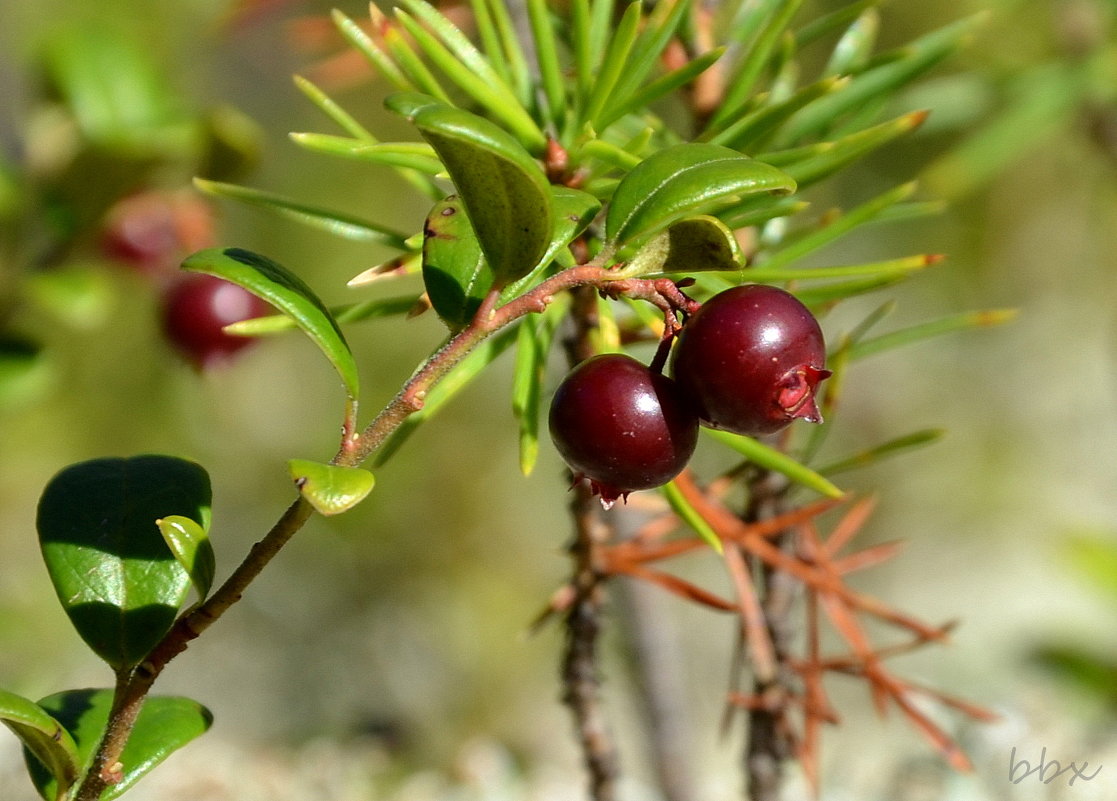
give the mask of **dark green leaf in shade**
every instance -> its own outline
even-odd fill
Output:
[[[374,485],[374,477],[372,473],[361,468],[335,465],[299,459],[288,460],[288,471],[301,495],[309,501],[316,511],[325,516],[340,514],[353,508],[370,493]]]
[[[204,600],[212,586],[216,570],[215,554],[205,526],[190,518],[178,515],[169,515],[156,521],[164,540],[179,563],[187,572],[193,585],[199,601]]]
[[[653,273],[685,273],[707,271],[741,271],[743,257],[733,232],[717,218],[709,216],[699,216],[678,221],[665,230],[654,236],[634,254],[618,273],[635,276]]]
[[[796,189],[794,180],[781,170],[727,148],[707,143],[689,143],[664,148],[632,169],[616,188],[606,218],[606,238],[620,247],[632,247],[681,218],[710,213],[739,203],[747,195],[759,193],[789,194]]]
[[[212,715],[205,707],[187,698],[168,696],[152,696],[147,698],[139,714],[130,737],[120,757],[122,772],[118,783],[107,785],[98,801],[111,801],[129,791],[138,781],[171,754],[208,730],[212,722]],[[39,704],[72,734],[82,765],[91,759],[107,724],[114,693],[108,689],[83,689],[62,692],[40,699]],[[42,798],[53,801],[59,794],[59,786],[37,759],[27,758],[27,764],[33,781]]]
[[[405,114],[436,151],[447,170],[462,200],[494,277],[494,283],[502,286],[527,274],[537,265],[551,241],[552,215],[552,193],[541,167],[515,138],[489,120],[450,106],[423,101],[421,96],[409,95],[402,97],[393,96],[385,103],[389,108]]]
[[[281,265],[261,255],[239,248],[215,248],[197,252],[183,262],[182,269],[214,275],[239,285],[263,299],[293,319],[321,350],[340,375],[350,399],[355,400],[359,394],[359,379],[356,363],[342,332],[328,309],[311,289],[297,276]]]
[[[422,268],[424,284],[433,308],[452,330],[458,330],[470,321],[493,284],[493,277],[461,200],[458,196],[452,195],[435,204],[425,222]]]
[[[170,628],[190,586],[190,577],[169,549],[155,521],[174,515],[190,518],[205,528],[209,524],[210,488],[206,470],[192,462],[169,456],[145,455],[136,457],[99,459],[76,464],[64,469],[49,482],[39,501],[37,523],[43,558],[61,604],[84,641],[111,666],[119,670],[138,664]]]
[[[21,741],[29,758],[37,762],[41,771],[52,779],[56,790],[54,795],[46,797],[48,801],[56,801],[77,779],[80,768],[80,759],[77,746],[70,734],[62,724],[33,701],[0,689],[0,719]]]

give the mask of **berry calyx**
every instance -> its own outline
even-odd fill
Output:
[[[270,313],[272,307],[240,286],[210,275],[193,274],[172,286],[164,296],[161,312],[161,320],[164,333],[170,343],[199,369],[211,367],[230,358],[234,354],[253,344],[255,339],[226,333],[223,329],[226,325]]]
[[[671,480],[685,467],[695,449],[698,431],[698,418],[674,381],[624,354],[603,354],[582,362],[565,378],[554,395],[549,416],[550,433],[558,451],[574,472],[576,481],[586,479],[606,508],[632,491],[657,487]]]
[[[825,345],[821,329],[810,311],[793,295],[776,287],[757,284],[731,288],[709,299],[686,321],[676,343],[672,367],[673,374],[681,389],[691,397],[703,422],[712,427],[752,436],[776,433],[798,418],[817,423],[823,420],[815,399],[818,384],[832,373],[825,369]]]

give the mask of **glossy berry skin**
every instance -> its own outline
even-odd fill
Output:
[[[272,311],[269,305],[241,287],[213,276],[202,274],[191,274],[172,286],[164,296],[161,317],[163,331],[169,342],[198,368],[212,367],[255,342],[254,338],[230,335],[224,332],[223,327],[234,322],[265,315]]]
[[[686,322],[674,348],[673,374],[683,392],[690,396],[703,422],[712,427],[752,436],[776,433],[797,418],[820,423],[822,419],[814,397],[818,383],[831,374],[825,367],[825,346],[821,329],[810,311],[790,293],[772,286],[757,284],[731,288],[706,301]]]
[[[553,397],[549,419],[551,436],[559,452],[574,472],[577,480],[588,479],[594,492],[599,493],[606,508],[630,492],[660,486],[675,477],[686,465],[696,446],[698,430],[697,416],[672,379],[650,370],[637,360],[622,354],[603,354],[582,362],[564,380]]]

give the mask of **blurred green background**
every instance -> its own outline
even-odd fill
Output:
[[[836,264],[932,251],[949,260],[896,291],[895,326],[970,308],[1017,308],[1020,316],[1010,326],[938,339],[859,363],[850,373],[832,450],[837,454],[921,427],[945,427],[949,436],[933,447],[842,478],[843,487],[880,497],[866,540],[907,539],[902,556],[858,578],[857,586],[929,621],[962,620],[950,646],[929,648],[898,661],[899,672],[1001,711],[1001,723],[979,727],[943,714],[978,766],[972,776],[953,776],[899,717],[876,721],[862,686],[834,682],[843,725],[826,733],[822,752],[828,799],[1109,799],[1117,797],[1116,683],[1117,595],[1111,554],[1117,540],[1117,142],[1115,5],[1104,0],[896,1],[883,8],[884,44],[896,44],[962,15],[988,9],[990,18],[973,45],[903,97],[903,106],[934,111],[924,130],[830,182],[812,201],[853,205],[929,166],[919,197],[950,200],[944,214],[920,222],[872,229],[824,254]],[[233,611],[166,671],[158,691],[193,696],[215,711],[214,729],[147,778],[129,797],[138,800],[580,799],[583,782],[557,685],[558,628],[527,638],[528,623],[565,576],[566,502],[560,461],[547,443],[530,479],[518,472],[507,358],[418,433],[378,474],[371,500],[341,519],[313,520]],[[0,406],[0,686],[29,697],[112,682],[109,673],[74,637],[38,557],[33,518],[40,489],[65,464],[97,456],[166,451],[201,461],[215,482],[214,542],[226,571],[271,524],[291,496],[284,461],[332,456],[343,393],[312,345],[297,337],[276,338],[246,353],[232,367],[198,376],[160,340],[152,285],[129,271],[98,264],[103,281],[88,316],[64,325],[45,307],[9,308],[22,243],[7,239],[0,254],[0,322],[48,345],[52,385]],[[286,132],[330,127],[290,83],[291,73],[356,77],[332,60],[340,45],[316,41],[332,4],[360,18],[361,3],[171,1],[86,4],[74,0],[0,1],[0,153],[7,167],[48,152],[41,56],[68,24],[132,36],[168,87],[172,120],[196,120],[226,106],[240,110],[259,126],[258,151],[240,181],[417,231],[428,204],[380,169],[333,162],[298,150]],[[735,799],[740,733],[723,740],[716,729],[734,640],[731,621],[655,593],[624,590],[615,604],[647,603],[686,686],[679,722],[702,800]],[[392,255],[230,204],[219,204],[218,242],[266,253],[301,273],[329,304],[392,290],[347,290],[345,280]],[[371,414],[444,335],[429,313],[414,320],[372,321],[351,330]],[[628,660],[623,614],[616,614],[605,663],[606,688],[630,773],[625,798],[654,798]],[[1106,766],[1092,782],[1008,782],[1011,748],[1019,757]],[[335,94],[386,140],[408,136],[403,124],[380,111],[383,84],[357,80]],[[0,800],[32,799],[14,737],[0,738]],[[1036,665],[1040,645],[1086,649],[1086,668],[1060,673]],[[197,159],[183,155],[151,174],[159,187],[186,188]],[[728,586],[717,560],[705,557],[685,568],[717,590]],[[831,5],[806,2],[802,18]],[[100,174],[82,186],[96,196]]]

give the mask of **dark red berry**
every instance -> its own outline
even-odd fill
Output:
[[[686,322],[674,348],[673,375],[683,391],[691,397],[703,422],[716,428],[752,436],[775,433],[796,419],[822,422],[814,396],[818,383],[831,374],[825,367],[825,346],[821,329],[810,311],[792,294],[775,287],[757,284],[731,288],[706,301]]]
[[[631,491],[657,487],[671,480],[684,468],[697,444],[698,418],[673,380],[650,369],[636,360],[623,354],[604,354],[582,362],[564,380],[555,393],[550,410],[550,432],[557,449],[574,472],[577,480],[588,479],[594,492],[599,493],[606,508]]]
[[[209,275],[193,273],[170,288],[164,297],[162,311],[162,326],[167,339],[182,353],[199,368],[213,366],[254,342],[254,338],[231,335],[223,331],[224,326],[243,320],[268,314],[272,310],[269,305],[240,286]]]

